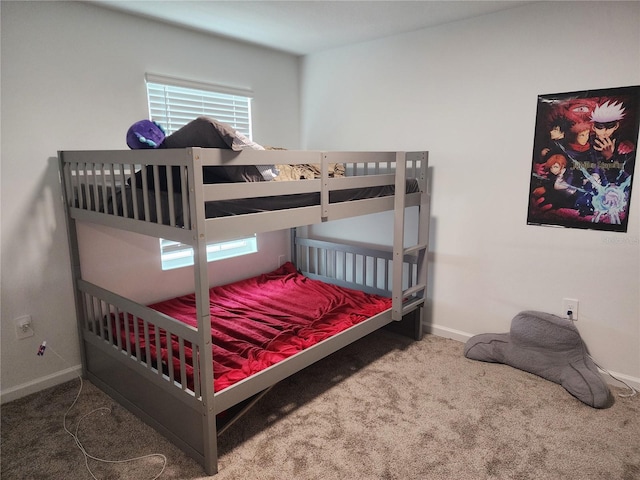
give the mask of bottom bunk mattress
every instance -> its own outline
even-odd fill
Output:
[[[226,285],[214,287],[209,290],[213,352],[214,390],[218,392],[274,364],[390,308],[391,299],[329,284],[308,278],[298,272],[293,264],[288,262],[275,271]],[[136,326],[132,317],[121,316],[118,331],[124,345],[126,336],[131,344],[136,344],[147,355],[162,362],[165,371],[170,361],[175,372],[185,371],[189,388],[193,389],[193,351],[185,342],[184,352],[185,361],[182,367],[179,341],[173,336],[169,342],[166,331],[159,329],[159,339],[153,326],[143,327],[141,318]],[[197,328],[196,301],[194,293],[154,304],[148,307]]]

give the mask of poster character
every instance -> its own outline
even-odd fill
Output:
[[[632,174],[635,154],[635,146],[633,142],[627,139],[619,139],[617,133],[620,127],[620,123],[625,117],[625,107],[621,102],[607,101],[595,108],[591,115],[594,135],[593,142],[593,147],[597,164],[604,171],[607,183],[619,184]]]
[[[556,151],[549,151],[545,160],[537,174],[536,173],[540,185],[535,188],[533,193],[537,207],[544,211],[561,208],[572,207],[575,205],[575,197],[577,190],[565,178],[567,171],[568,161],[565,155]]]
[[[549,144],[540,152],[543,157],[547,155],[551,149],[566,145],[570,128],[572,124],[563,114],[555,114],[549,120]]]

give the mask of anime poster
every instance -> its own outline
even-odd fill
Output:
[[[627,87],[558,94],[542,95],[538,97],[536,124],[529,196],[528,224],[568,227],[619,232],[626,232],[636,156],[640,114],[640,86]]]

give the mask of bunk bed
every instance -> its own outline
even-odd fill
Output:
[[[427,285],[429,198],[427,187],[428,152],[346,152],[229,150],[192,147],[154,150],[62,151],[58,153],[62,192],[65,207],[84,377],[89,379],[200,462],[208,474],[217,473],[217,435],[226,428],[221,421],[255,401],[273,385],[377,329],[409,319],[412,336],[421,338]],[[300,335],[276,339],[287,344],[268,358],[254,369],[242,364],[243,376],[223,371],[219,357],[225,335],[214,324],[222,296],[233,302],[246,294],[237,292],[236,285],[211,287],[207,269],[206,244],[269,231],[291,229],[291,260],[275,271],[243,281],[248,284],[274,279],[281,284],[283,278],[335,288],[364,310],[344,314],[352,320],[318,334],[301,327]],[[194,248],[194,294],[148,306],[82,279],[77,222],[88,222],[190,245]],[[393,247],[384,248],[307,238],[297,233],[298,227],[384,211],[394,211],[392,225],[380,226],[393,230]],[[203,173],[208,168],[277,164],[318,166],[319,178],[300,180],[207,184]],[[405,213],[410,206],[418,208],[417,242],[405,247]],[[345,177],[331,178],[329,165],[344,165]],[[269,310],[249,317],[280,315]],[[188,320],[182,319],[185,304],[189,306]],[[244,306],[256,309],[262,299]],[[311,297],[326,297],[324,291]],[[147,175],[132,174],[146,169]],[[237,310],[235,304],[224,311]]]

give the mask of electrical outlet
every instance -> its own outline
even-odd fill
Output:
[[[31,316],[27,315],[27,316],[20,317],[14,320],[16,331],[16,339],[24,339],[29,337],[34,336],[34,333]]]
[[[578,312],[579,314],[579,302],[577,299],[567,298],[563,298],[563,304],[562,317],[576,321],[577,321],[579,317]]]
[[[278,267],[279,267],[285,263],[285,255],[279,255],[278,258]]]

